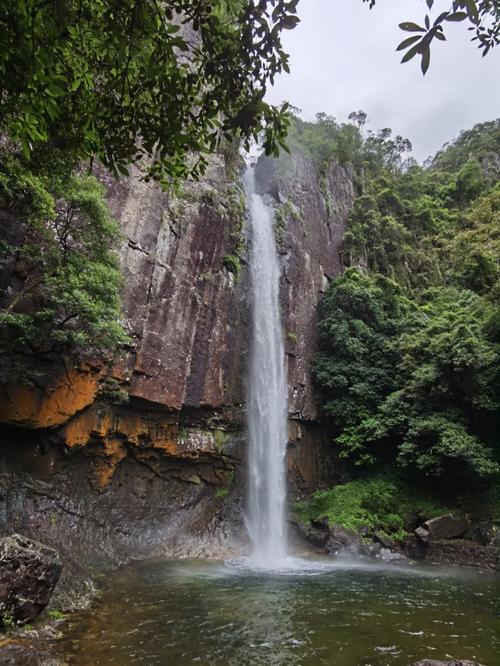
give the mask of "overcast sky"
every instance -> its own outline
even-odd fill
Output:
[[[431,65],[427,75],[422,77],[417,59],[400,65],[401,54],[394,50],[405,35],[397,26],[403,20],[414,20],[420,24],[427,8],[423,0],[378,0],[376,7],[370,11],[361,0],[300,0],[298,9],[301,22],[295,30],[284,32],[284,45],[291,58],[291,74],[281,76],[266,98],[275,104],[287,100],[302,110],[302,117],[310,121],[319,110],[332,115],[342,122],[352,110],[363,110],[368,113],[371,129],[389,127],[412,141],[415,157],[421,161],[437,150],[443,143],[456,137],[460,130],[500,116],[500,48],[492,51],[483,59],[464,24],[449,23],[446,28],[447,42],[435,42],[431,51]],[[450,0],[437,0],[431,17],[450,6]]]

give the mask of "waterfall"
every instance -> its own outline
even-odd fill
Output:
[[[247,525],[253,549],[251,559],[256,566],[272,567],[285,557],[287,552],[286,533],[286,478],[285,461],[287,441],[287,385],[283,339],[279,303],[279,290],[280,270],[273,228],[274,222],[273,212],[255,190],[254,168],[249,167],[244,175],[251,234],[250,258],[249,262],[252,315],[250,361],[247,389],[247,403],[249,442],[248,463],[248,494]]]

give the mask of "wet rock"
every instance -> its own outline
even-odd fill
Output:
[[[431,541],[426,544],[424,558],[433,563],[450,565],[475,567],[480,569],[493,571],[500,570],[500,549],[492,546],[483,546],[477,543],[470,541],[464,541],[443,540],[439,541]]]
[[[360,546],[360,553],[367,557],[379,557],[380,553],[381,553],[382,547],[380,543],[369,543],[365,544],[363,542]]]
[[[315,528],[324,532],[330,532],[330,527],[328,519],[329,518],[323,517],[316,520],[311,521],[312,526]]]
[[[318,415],[310,368],[317,340],[317,304],[331,279],[341,274],[343,270],[340,248],[346,221],[351,210],[355,196],[352,173],[337,162],[332,162],[321,177],[314,163],[305,156],[297,153],[281,162],[264,157],[259,158],[256,168],[256,175],[263,191],[269,193],[277,203],[277,217],[283,221],[282,233],[278,239],[278,246],[283,267],[283,274],[280,298],[284,329],[294,335],[287,342],[289,398],[289,411],[304,420],[316,419]]]
[[[388,548],[382,547],[378,555],[379,559],[389,563],[395,564],[399,564],[406,563],[409,559],[402,553]]]
[[[35,647],[28,644],[13,641],[0,645],[0,665],[5,666],[59,666],[61,662]]]
[[[373,536],[373,540],[377,543],[379,543],[383,548],[391,550],[395,549],[396,545],[394,541],[389,538],[385,535],[380,533],[375,533]]]
[[[331,528],[329,537],[326,543],[327,551],[332,554],[354,555],[360,553],[362,544],[361,537],[356,532],[344,527],[337,525]]]
[[[420,539],[424,541],[435,540],[443,540],[461,537],[465,534],[469,527],[469,521],[465,518],[456,518],[450,515],[446,515],[428,520],[415,530],[415,535]]]
[[[495,547],[500,548],[500,528],[499,528],[495,526],[492,528],[491,541],[491,545]]]
[[[493,531],[493,527],[490,521],[485,520],[474,524],[469,528],[464,536],[465,539],[473,541],[485,546],[491,544],[494,532]]]
[[[62,566],[56,551],[44,545],[15,533],[14,535],[0,539],[0,620],[2,624],[16,623],[23,624],[34,620],[47,605],[51,597],[62,570]]]
[[[462,539],[436,540],[424,541],[412,535],[404,542],[405,554],[412,559],[423,560],[437,564],[472,567],[487,571],[500,571],[500,548],[491,544],[484,546],[476,542]]]
[[[30,382],[25,383],[14,381],[0,385],[0,423],[31,428],[48,428],[66,423],[69,419],[92,403],[97,395],[100,370],[87,363],[82,363],[78,367],[60,368],[55,360],[51,364],[34,358],[29,364]]]
[[[330,535],[328,524],[318,527],[318,522],[316,521],[312,524],[313,525],[299,522],[295,522],[294,524],[301,538],[310,543],[317,548],[324,549]]]
[[[319,548],[324,548],[328,541],[330,536],[329,532],[312,526],[307,532],[307,540],[313,545]]]

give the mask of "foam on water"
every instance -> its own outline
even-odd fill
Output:
[[[449,575],[456,577],[459,572],[454,568],[427,567],[410,563],[406,564],[394,564],[370,558],[333,557],[329,556],[311,558],[288,555],[274,561],[273,564],[256,562],[254,557],[242,557],[224,561],[224,568],[229,571],[244,574],[248,574],[280,576],[308,576],[331,575],[342,572],[355,571],[378,571],[396,575],[408,575],[424,577],[431,576],[445,577]]]

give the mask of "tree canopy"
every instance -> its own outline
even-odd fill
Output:
[[[347,271],[333,281],[322,302],[320,314],[320,345],[314,368],[316,380],[323,391],[324,411],[331,419],[335,440],[344,456],[359,464],[387,462],[417,474],[445,476],[450,480],[468,476],[491,476],[499,471],[500,451],[495,439],[500,398],[500,311],[498,306],[500,289],[500,207],[498,121],[483,124],[463,133],[454,143],[441,151],[428,168],[383,157],[387,151],[379,144],[379,160],[370,159],[372,136],[350,144],[356,148],[348,162],[364,176],[358,179],[358,196],[347,224],[342,250]],[[323,135],[325,129],[317,127],[318,135]]]
[[[250,139],[262,135],[266,152],[275,154],[284,141],[288,125],[287,104],[277,107],[264,102],[265,91],[278,73],[289,71],[288,57],[281,44],[281,31],[298,25],[297,0],[173,0],[165,3],[154,0],[13,0],[0,6],[0,131],[20,143],[26,156],[53,146],[78,160],[96,156],[115,174],[125,174],[130,164],[140,164],[148,176],[161,180],[201,175],[206,165],[206,154],[213,151],[222,137],[240,137],[247,146]],[[494,0],[454,0],[446,11],[439,13],[433,21],[427,14],[422,26],[409,21],[401,24],[402,30],[415,34],[402,41],[399,48],[405,51],[403,62],[420,55],[424,72],[430,63],[430,47],[434,40],[445,40],[444,27],[448,22],[468,22],[484,55],[500,41],[499,3]],[[434,0],[425,0],[430,11],[434,9]],[[363,0],[373,7],[376,0]]]
[[[245,143],[262,131],[267,152],[275,151],[286,131],[286,105],[278,108],[263,102],[267,86],[280,71],[288,71],[288,57],[281,47],[280,31],[293,28],[299,21],[296,12],[298,0],[175,0],[167,2],[152,0],[14,0],[0,4],[0,130],[19,142],[27,157],[43,143],[74,153],[76,159],[96,156],[116,174],[125,174],[130,163],[141,164],[154,178],[197,176],[205,169],[205,154],[214,150],[222,136],[242,138]]]

